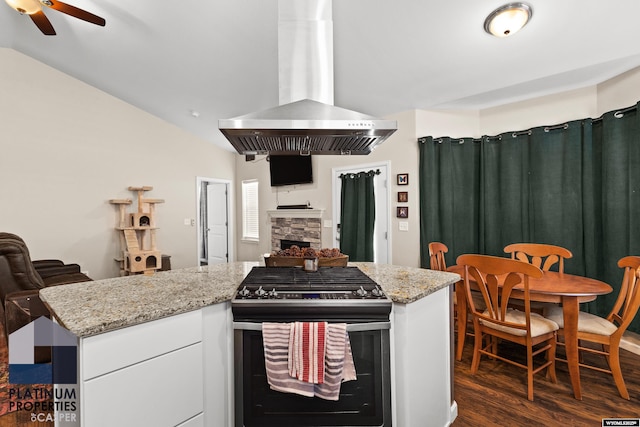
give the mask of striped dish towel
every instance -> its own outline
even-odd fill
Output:
[[[289,375],[301,381],[317,384],[322,384],[324,380],[325,362],[325,332],[327,328],[327,322],[295,322],[290,324],[288,364]]]
[[[325,335],[325,347],[324,380],[322,384],[315,384],[299,380],[289,375],[289,341],[291,333],[291,323],[276,323],[264,322],[262,326],[263,341],[267,379],[271,389],[282,392],[294,393],[309,397],[316,396],[323,399],[337,401],[339,397],[341,382],[357,380],[348,334],[346,330],[346,324],[327,324]]]
[[[345,323],[338,324],[329,324],[326,337],[325,374],[323,383],[315,385],[314,391],[314,395],[323,399],[335,401],[339,400],[340,390],[342,382],[355,380],[357,379],[355,367],[353,360],[349,338]]]

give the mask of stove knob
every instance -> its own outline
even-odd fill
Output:
[[[384,295],[383,291],[382,290],[379,286],[380,285],[376,285],[376,286],[372,291],[372,295],[376,296],[377,297],[383,297]]]
[[[277,298],[278,294],[275,289],[274,287],[272,290],[268,292],[269,299],[270,298]]]
[[[248,290],[246,286],[245,286],[240,290],[238,291],[238,295],[242,297],[246,297],[250,295],[250,291]]]
[[[355,291],[355,294],[361,297],[363,297],[367,295],[367,292],[361,285],[359,289]]]
[[[263,297],[267,292],[260,286],[258,290],[256,290],[255,294],[259,297]]]

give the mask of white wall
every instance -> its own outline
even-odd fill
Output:
[[[596,118],[599,114],[597,110],[597,87],[590,87],[547,96],[530,100],[484,110],[480,111],[480,130],[482,135],[495,135],[505,132],[522,130],[539,126],[554,125],[568,121],[591,117]]]
[[[598,86],[598,108],[599,114],[610,111],[635,105],[640,99],[640,68],[629,71]]]
[[[234,154],[220,149],[153,116],[11,49],[0,48],[0,145],[0,230],[17,234],[26,241],[33,259],[58,258],[70,263],[78,263],[95,279],[118,276],[118,266],[114,259],[117,255],[116,208],[107,201],[111,199],[136,197],[126,187],[147,185],[155,188],[147,196],[166,200],[157,207],[157,245],[159,250],[171,256],[172,268],[195,266],[197,261],[196,227],[184,226],[184,218],[196,218],[196,175],[230,180],[234,178]]]

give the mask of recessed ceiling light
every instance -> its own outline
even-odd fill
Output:
[[[497,37],[506,37],[514,34],[526,25],[532,16],[532,8],[526,3],[510,3],[500,7],[493,11],[486,19],[484,23],[484,28],[486,32]]]

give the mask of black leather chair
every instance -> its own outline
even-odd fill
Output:
[[[51,286],[61,284],[81,282],[91,280],[88,276],[81,272],[81,267],[77,264],[65,264],[62,260],[49,259],[47,260],[33,260],[32,263],[36,271],[43,281],[45,286]]]
[[[39,297],[39,290],[49,286],[88,281],[92,280],[80,272],[80,268],[77,264],[65,265],[62,261],[54,260],[45,260],[34,263],[40,267],[39,271],[31,260],[28,249],[24,241],[17,235],[0,231],[0,309],[7,337],[12,332],[29,323],[35,317],[48,313]]]

